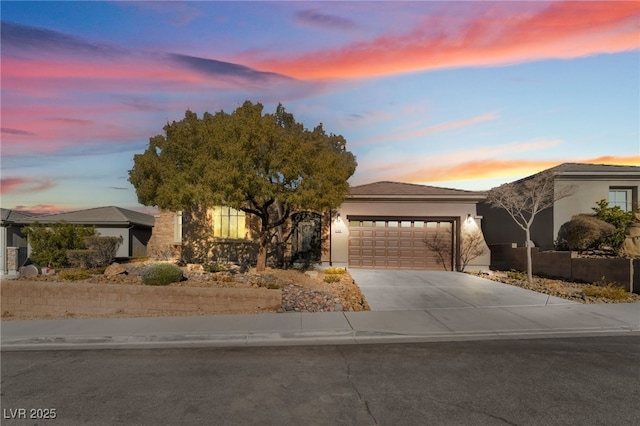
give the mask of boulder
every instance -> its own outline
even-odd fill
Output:
[[[620,253],[626,256],[631,257],[640,257],[640,213],[634,213],[634,219],[627,227],[626,232],[625,230],[626,237],[620,249]]]
[[[126,275],[129,273],[128,272],[125,266],[121,264],[117,263],[112,263],[112,264],[108,266],[105,270],[104,275],[107,276]]]

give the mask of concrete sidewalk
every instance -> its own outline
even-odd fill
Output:
[[[268,346],[285,345],[387,343],[555,337],[599,335],[640,335],[640,303],[586,305],[574,303],[522,306],[432,308],[423,310],[235,315],[180,317],[1,321],[1,351],[35,350],[86,349],[108,348],[113,349],[188,347]]]

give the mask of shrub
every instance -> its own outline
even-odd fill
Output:
[[[569,250],[580,251],[599,248],[605,241],[607,237],[612,234],[615,230],[614,226],[602,220],[590,215],[576,215],[568,222],[562,225],[558,235],[558,246],[568,248]]]
[[[325,270],[324,273],[328,275],[341,275],[346,273],[346,270],[343,268],[332,267]]]
[[[334,274],[332,275],[326,275],[323,280],[324,282],[328,283],[332,283],[339,282],[341,279],[339,275]]]
[[[613,250],[617,252],[623,244],[626,237],[625,232],[626,228],[633,220],[633,212],[624,212],[619,206],[609,207],[607,200],[601,200],[597,203],[597,207],[593,208],[594,216],[614,226],[614,230],[603,238],[603,243],[611,247]]]
[[[118,249],[123,242],[123,237],[101,236],[91,236],[85,238],[85,243],[86,247],[94,252],[94,257],[93,261],[95,265],[109,265],[115,258]]]
[[[226,270],[225,266],[218,263],[210,263],[212,264],[207,264],[203,266],[204,270],[211,273],[221,272]]]
[[[88,268],[92,267],[97,266],[96,259],[96,252],[93,250],[68,250],[66,255],[68,264],[74,267],[79,268]]]
[[[518,271],[512,270],[508,272],[507,273],[507,277],[511,279],[522,280],[522,281],[527,280],[527,276],[526,273]]]
[[[161,264],[157,264],[147,267],[142,274],[142,283],[146,285],[153,285],[162,286],[181,281],[183,277],[183,274],[181,269],[175,265],[166,263]]]
[[[630,293],[629,293],[622,288],[614,284],[609,284],[605,285],[585,285],[583,288],[583,292],[585,296],[599,297],[604,298],[615,300],[625,300],[631,297]]]
[[[60,280],[67,281],[78,281],[87,279],[92,277],[92,271],[88,269],[68,269],[64,270],[61,270],[58,275]]]
[[[55,268],[59,268],[67,265],[67,250],[85,249],[84,238],[95,234],[95,228],[71,224],[64,222],[48,224],[35,223],[23,229],[28,238],[32,251],[30,257],[35,263],[43,266],[48,265]]]

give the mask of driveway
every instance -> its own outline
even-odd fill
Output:
[[[443,308],[462,308],[534,306],[556,304],[576,304],[574,302],[525,289],[458,272],[440,271],[384,270],[349,269],[350,273],[360,288],[369,304],[372,311],[418,310]]]

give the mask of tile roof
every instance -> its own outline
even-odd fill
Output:
[[[634,173],[640,173],[640,166],[617,165],[603,164],[570,163],[564,163],[547,170],[554,171],[560,173],[583,173],[587,174],[592,173],[625,173],[629,172]]]
[[[118,207],[111,206],[107,206],[70,212],[42,215],[31,219],[32,222],[37,221],[41,223],[53,223],[63,221],[70,223],[100,225],[127,225],[132,224],[150,227],[154,226],[154,217],[150,215]]]
[[[1,208],[0,209],[0,214],[2,222],[10,223],[21,222],[28,219],[30,219],[34,216],[26,212]]]
[[[442,196],[467,196],[472,195],[480,196],[485,195],[480,192],[431,186],[407,183],[384,181],[350,187],[350,196]]]

